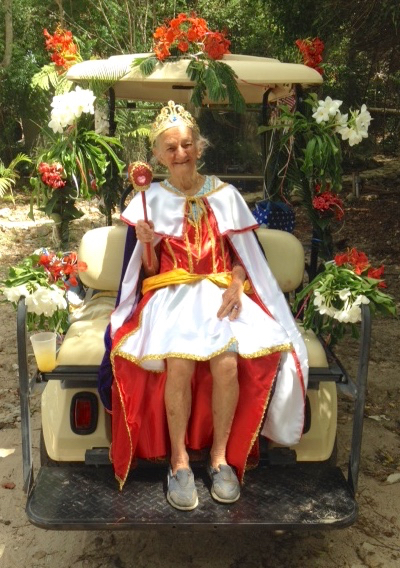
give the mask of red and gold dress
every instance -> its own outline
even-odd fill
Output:
[[[167,184],[153,184],[147,194],[149,217],[154,221],[159,247],[160,273],[143,281],[141,300],[137,301],[138,274],[142,252],[140,242],[136,247],[122,285],[121,302],[112,317],[113,346],[111,356],[114,379],[112,389],[112,429],[113,435],[111,455],[116,475],[122,486],[126,479],[134,457],[155,458],[169,456],[169,440],[164,401],[167,357],[180,357],[198,361],[192,382],[192,410],[187,432],[187,448],[193,450],[211,447],[213,431],[211,407],[212,380],[208,360],[224,351],[231,350],[238,352],[238,363],[240,395],[227,448],[227,461],[235,467],[241,480],[250,453],[258,436],[269,401],[272,387],[281,374],[288,355],[292,355],[291,374],[296,374],[299,390],[294,398],[304,406],[304,372],[300,360],[305,354],[297,334],[295,338],[271,311],[258,292],[258,279],[249,268],[249,257],[254,257],[254,262],[266,264],[254,237],[253,230],[257,224],[236,190],[214,177],[207,179],[206,184],[196,196],[186,197]],[[217,318],[224,291],[231,281],[232,260],[242,263],[248,276],[239,319]],[[121,217],[132,225],[143,216],[138,199],[134,198]],[[286,303],[269,270],[263,275],[272,279],[273,297],[279,295],[278,304]],[[284,319],[293,327],[290,312],[286,307]],[[296,354],[295,342],[300,345],[300,353]],[[245,248],[249,237],[253,245]],[[303,411],[300,407],[299,422]]]

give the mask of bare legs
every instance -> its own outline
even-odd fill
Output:
[[[176,358],[167,358],[167,379],[165,389],[165,401],[171,445],[171,466],[174,475],[178,469],[189,467],[189,460],[185,445],[185,438],[191,407],[191,379],[195,369],[195,361]],[[226,352],[210,360],[210,368],[213,379],[212,407],[214,432],[212,447],[210,453],[211,464],[215,469],[221,464],[226,464],[226,449],[239,395],[239,389],[237,373],[237,354],[230,352]]]
[[[175,475],[177,470],[189,467],[189,460],[185,444],[185,437],[191,409],[191,380],[195,367],[195,361],[177,358],[167,358],[167,378],[165,388],[165,402],[171,446],[171,466],[173,475]]]

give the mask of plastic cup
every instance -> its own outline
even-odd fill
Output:
[[[35,334],[30,337],[36,361],[39,371],[44,372],[51,372],[56,366],[56,332],[41,332]]]

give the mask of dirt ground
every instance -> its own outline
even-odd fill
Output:
[[[15,313],[10,305],[2,304],[0,310],[0,564],[2,568],[26,567],[91,568],[169,567],[178,566],[220,568],[281,568],[400,568],[400,480],[400,417],[399,413],[400,375],[400,320],[394,319],[374,319],[358,496],[359,514],[357,522],[350,528],[331,531],[272,534],[259,530],[249,532],[205,531],[195,534],[172,531],[158,533],[154,531],[63,532],[39,530],[29,523],[24,512],[25,497],[22,490],[22,473]],[[346,181],[344,190],[347,206],[346,223],[335,235],[335,241],[343,251],[349,245],[365,251],[375,266],[384,263],[388,290],[400,305],[400,168],[398,160],[378,158],[379,168],[361,173],[362,187],[359,199],[352,196],[350,177]],[[7,268],[40,246],[52,246],[53,227],[51,222],[39,214],[35,223],[27,219],[28,205],[26,197],[17,195],[17,205],[0,200],[0,229],[1,279],[6,274]],[[346,472],[349,448],[352,404],[341,396],[338,423],[339,463]],[[72,241],[76,243],[85,230],[104,223],[95,203],[84,205],[85,214],[73,227]],[[35,394],[32,403],[33,448],[36,469],[39,462],[40,396]],[[356,371],[356,345],[351,341],[345,341],[339,350],[339,355],[352,376]],[[297,234],[307,247],[308,237],[302,230],[302,213],[298,211],[299,227]]]

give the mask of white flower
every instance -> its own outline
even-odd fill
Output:
[[[26,303],[28,312],[32,312],[38,315],[43,315],[50,318],[58,309],[66,309],[67,306],[63,291],[55,285],[49,288],[40,286],[28,297]]]
[[[58,119],[54,118],[52,118],[48,124],[49,128],[51,128],[52,129],[54,133],[61,133],[63,132],[63,128],[61,125],[61,124]]]
[[[365,304],[369,304],[370,302],[370,300],[364,295],[359,295],[355,298],[354,303],[356,305]]]
[[[338,294],[340,299],[344,301],[351,295],[349,288],[344,289],[340,290]]]
[[[325,300],[324,298],[318,290],[316,290],[314,291],[314,295],[313,304],[317,307],[319,307],[323,304],[325,304]]]
[[[340,133],[342,140],[348,140],[350,146],[353,146],[361,142],[362,138],[366,138],[368,136],[366,132],[362,131],[358,131],[357,129],[346,127],[341,130]]]
[[[355,119],[358,129],[367,131],[372,119],[371,115],[367,109],[366,105],[364,103],[359,111],[355,111],[354,116],[355,114]]]
[[[333,100],[331,97],[327,96],[325,100],[319,100],[317,109],[315,111],[312,115],[315,119],[317,123],[325,122],[329,121],[329,119],[337,114],[339,108],[343,101],[337,100]]]
[[[348,140],[351,147],[361,142],[363,138],[368,138],[368,129],[372,119],[370,113],[368,112],[365,104],[363,104],[360,110],[351,111],[351,117],[347,125],[339,126],[336,131],[341,135],[343,140]]]
[[[342,129],[343,129],[347,128],[348,120],[348,114],[342,114],[338,111],[335,117],[336,126],[335,131],[335,132],[340,133]]]
[[[330,317],[334,317],[334,315],[336,312],[336,310],[332,307],[325,304],[326,305],[322,305],[318,310],[321,315],[326,315]]]
[[[18,302],[19,298],[22,296],[29,297],[30,293],[26,285],[20,285],[15,287],[5,288],[3,289],[3,293],[7,300],[11,302]]]
[[[83,89],[77,86],[75,90],[61,95],[54,96],[51,105],[52,109],[51,114],[51,119],[48,125],[55,133],[62,132],[64,128],[74,123],[75,119],[80,117],[84,113],[89,113],[94,114],[94,102],[96,98],[92,91],[87,89]]]

